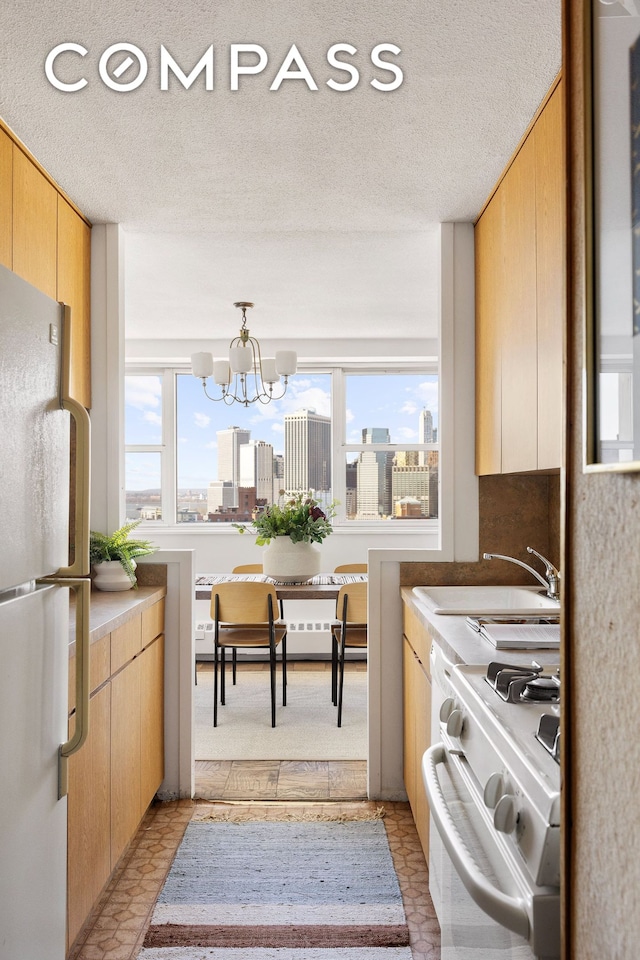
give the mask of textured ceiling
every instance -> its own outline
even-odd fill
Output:
[[[0,114],[93,222],[120,222],[126,233],[126,322],[129,337],[211,337],[211,323],[235,327],[232,301],[249,298],[259,305],[251,325],[257,335],[284,336],[372,337],[435,332],[438,288],[436,226],[440,221],[473,220],[560,67],[560,0],[432,0],[356,2],[352,0],[258,0],[162,2],[82,0],[73,5],[47,0],[34,7],[32,0],[5,0],[0,11]],[[118,41],[137,45],[148,58],[149,74],[139,89],[126,93],[109,89],[98,77],[98,62],[105,49]],[[160,90],[159,50],[162,43],[187,74],[212,43],[215,53],[215,87],[207,92],[202,76],[186,91],[173,78],[167,91]],[[238,91],[229,90],[229,45],[255,42],[267,51],[269,63],[260,75],[241,77]],[[349,42],[359,51],[350,59],[360,70],[360,83],[349,92],[334,92],[325,81],[348,79],[325,61],[329,46]],[[62,41],[82,44],[88,55],[64,54],[56,63],[57,76],[69,83],[85,76],[89,83],[75,94],[55,90],[43,74],[46,54]],[[371,65],[370,50],[379,43],[396,43],[402,54],[385,57],[401,66],[405,80],[396,91],[384,93],[369,85],[373,77],[387,83],[393,76]],[[312,92],[303,80],[285,80],[278,91],[268,89],[292,44],[296,44],[319,89]],[[120,53],[108,63],[112,75],[126,54]],[[137,74],[135,64],[119,78],[124,83]]]

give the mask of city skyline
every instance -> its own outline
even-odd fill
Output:
[[[292,378],[286,398],[263,406],[246,408],[236,404],[230,407],[206,400],[200,381],[189,375],[178,375],[176,424],[177,442],[177,484],[180,489],[205,490],[210,482],[218,477],[217,432],[233,426],[251,430],[251,440],[262,440],[273,445],[274,454],[284,455],[284,416],[304,408],[313,409],[322,416],[331,416],[330,374],[299,374]],[[419,413],[426,406],[431,413],[434,428],[438,428],[438,376],[413,374],[383,375],[347,376],[346,405],[346,440],[350,443],[362,443],[362,429],[387,428],[393,446],[419,442]],[[161,422],[161,378],[152,376],[126,377],[125,410],[125,435],[127,444],[158,444],[162,443]],[[159,487],[159,477],[140,462],[136,471],[127,470],[127,490],[142,490]]]

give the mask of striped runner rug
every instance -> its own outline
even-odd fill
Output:
[[[190,822],[157,902],[138,960],[318,960],[411,960],[407,922],[383,823],[379,820],[359,822]]]

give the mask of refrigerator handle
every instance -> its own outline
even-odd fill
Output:
[[[89,546],[90,463],[90,432],[91,426],[89,414],[83,405],[70,396],[71,348],[70,325],[71,309],[68,305],[62,304],[62,342],[60,384],[60,406],[71,413],[76,425],[74,532],[74,554],[73,563],[58,570],[56,575],[60,577],[83,577],[90,575]]]
[[[87,578],[77,578],[50,576],[41,578],[36,582],[51,584],[75,590],[76,594],[75,614],[76,656],[75,689],[75,728],[72,737],[59,747],[59,800],[68,793],[68,758],[80,749],[85,742],[89,731],[90,658],[90,601],[91,581]]]

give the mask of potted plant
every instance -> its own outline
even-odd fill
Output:
[[[127,523],[109,535],[94,531],[90,531],[90,559],[95,571],[94,585],[99,589],[107,591],[125,590],[137,586],[135,571],[136,567],[136,557],[152,554],[156,548],[147,540],[133,539],[129,536],[141,521],[135,520]]]
[[[280,504],[275,503],[255,512],[251,525],[257,534],[256,544],[268,547],[263,554],[263,569],[265,574],[281,582],[302,582],[320,572],[321,554],[313,545],[322,542],[332,531],[331,519],[335,516],[335,503],[331,503],[324,511],[310,493],[299,493]],[[235,524],[242,534],[249,528],[243,524]]]

